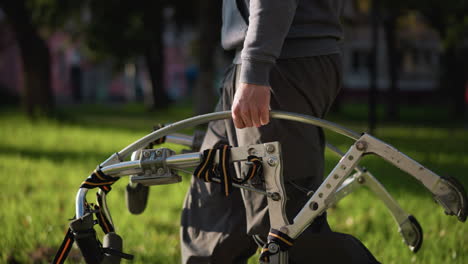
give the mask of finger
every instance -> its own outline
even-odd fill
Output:
[[[239,114],[234,111],[232,113],[232,117],[235,127],[240,129],[245,128],[245,125],[242,119]]]
[[[261,111],[259,115],[260,117],[260,119],[261,125],[267,125],[269,123],[270,119],[270,114],[268,109]]]
[[[246,128],[247,127],[252,127],[253,125],[252,120],[250,115],[250,111],[247,109],[243,109],[245,110],[241,110],[241,114],[242,120]]]
[[[252,108],[250,112],[250,116],[253,124],[253,126],[258,127],[262,126],[261,125],[260,118],[260,111],[256,108]]]

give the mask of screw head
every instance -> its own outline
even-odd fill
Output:
[[[162,152],[159,148],[157,151],[156,149],[156,156],[161,156]]]
[[[319,206],[317,202],[313,202],[309,204],[310,209],[314,211],[318,209]]]
[[[360,141],[356,142],[356,148],[360,151],[364,151],[367,147],[367,143],[364,141]]]
[[[257,155],[257,152],[255,148],[249,148],[248,150],[248,154],[251,155]]]
[[[267,162],[270,166],[274,167],[272,166],[276,166],[277,162],[276,158],[274,157],[269,157],[271,158],[268,158]]]
[[[281,198],[280,194],[276,192],[272,192],[274,193],[270,193],[270,198],[274,201],[279,201]]]
[[[279,246],[275,243],[270,243],[268,246],[269,253],[270,251],[272,254],[276,254],[279,250]]]
[[[143,152],[143,156],[147,158],[148,156],[149,158],[150,154],[148,151],[144,151],[146,152]]]
[[[164,168],[158,168],[157,171],[158,176],[159,175],[163,175],[165,172]]]
[[[271,154],[272,153],[275,151],[275,146],[271,144],[268,144],[266,147],[266,151]]]

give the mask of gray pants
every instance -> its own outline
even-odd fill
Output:
[[[182,263],[247,263],[248,258],[254,254],[258,246],[252,238],[252,234],[265,238],[269,230],[269,220],[267,202],[264,196],[235,188],[229,197],[222,197],[219,184],[206,183],[193,177],[191,186],[185,200],[181,221],[181,233]],[[283,171],[288,199],[286,209],[290,222],[309,198],[306,193],[316,190],[322,181],[324,172],[324,135],[321,128],[290,121],[272,119],[268,125],[256,128],[235,129],[232,120],[211,121],[201,149],[211,148],[217,144],[223,143],[235,146],[241,146],[276,141],[281,142],[283,162]],[[270,74],[271,96],[270,109],[299,113],[323,118],[330,108],[340,88],[342,73],[340,55],[330,55],[305,58],[285,59],[278,60]],[[373,263],[356,257],[356,247],[358,256],[370,255],[358,240],[348,235],[332,232],[326,220],[326,214],[323,214],[295,241],[295,245],[289,251],[290,263],[320,263],[321,258],[327,263]],[[223,84],[222,96],[217,106],[217,111],[230,110],[237,84],[240,65],[232,65],[226,74]],[[245,168],[237,168],[238,173],[243,172]],[[253,185],[263,183],[254,181]],[[354,258],[357,262],[349,262]]]

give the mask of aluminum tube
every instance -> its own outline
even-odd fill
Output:
[[[203,156],[199,153],[188,153],[186,154],[182,154],[171,156],[166,158],[166,165],[171,168],[178,169],[176,168],[181,168],[194,167],[199,165]]]
[[[77,193],[75,200],[75,207],[76,213],[75,211],[76,218],[80,218],[80,217],[84,216],[85,206],[84,207],[86,195],[88,191],[88,189],[86,188],[80,188]]]
[[[122,161],[134,151],[142,148],[154,140],[178,131],[182,129],[192,127],[201,124],[216,120],[227,119],[231,119],[231,111],[221,111],[193,117],[173,123],[149,134],[126,147],[100,165],[104,166],[111,162],[115,161],[115,155]],[[360,137],[357,133],[331,122],[310,116],[280,111],[271,111],[270,114],[271,118],[290,120],[318,126],[322,127],[351,138],[352,139],[356,140]]]
[[[117,177],[135,174],[139,174],[142,173],[141,165],[139,159],[134,161],[121,162],[119,163],[107,166],[101,168],[101,171],[106,174],[113,177]]]
[[[171,143],[192,147],[193,141],[193,136],[184,135],[184,134],[175,133],[166,136],[166,142]]]

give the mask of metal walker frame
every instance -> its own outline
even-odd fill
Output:
[[[281,147],[277,142],[231,148],[231,162],[244,162],[252,152],[262,159],[265,182],[265,190],[254,188],[247,184],[233,186],[267,195],[270,220],[270,227],[279,230],[295,240],[312,222],[316,218],[330,207],[362,185],[369,187],[388,208],[396,221],[404,241],[414,253],[420,248],[422,241],[422,230],[415,218],[405,212],[369,171],[357,165],[364,155],[376,155],[404,171],[416,179],[431,193],[438,204],[442,206],[446,214],[457,216],[458,220],[465,222],[468,210],[466,193],[462,185],[452,178],[444,178],[439,176],[391,146],[366,133],[361,135],[331,122],[310,116],[280,111],[270,111],[271,118],[290,120],[321,127],[345,136],[355,141],[345,154],[328,143],[328,148],[342,158],[290,223],[285,215],[286,195],[283,181]],[[131,176],[131,182],[146,185],[156,185],[180,182],[181,178],[175,171],[198,166],[202,158],[202,154],[198,152],[175,155],[173,151],[165,148],[155,149],[143,149],[150,143],[166,135],[169,140],[172,134],[180,130],[212,121],[231,118],[231,111],[222,111],[193,117],[171,124],[151,133],[112,155],[99,166],[104,173],[113,177]],[[81,218],[87,214],[86,201],[87,188],[79,188],[76,197],[76,219]],[[270,263],[281,264],[288,264],[287,251],[281,251],[276,243],[269,243],[268,250],[275,254],[270,257]],[[174,135],[171,141],[188,145],[192,144],[193,138]],[[101,206],[108,219],[113,220],[107,207],[105,193],[99,190],[102,200]],[[125,160],[131,156],[131,161]]]

